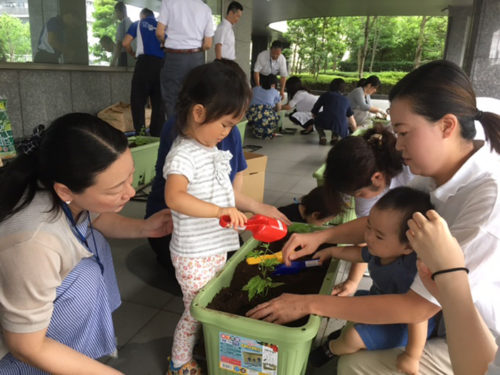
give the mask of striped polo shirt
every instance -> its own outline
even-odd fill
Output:
[[[206,147],[194,140],[178,136],[166,158],[163,174],[166,180],[171,173],[185,176],[188,181],[187,193],[199,199],[216,205],[220,207],[235,207],[235,201],[233,189],[229,176],[231,170],[230,161],[232,157],[231,152],[218,150],[217,147]],[[203,257],[233,251],[239,248],[238,233],[231,229],[227,229],[220,227],[218,218],[201,218],[188,216],[176,211],[172,210],[173,223],[174,229],[170,246],[170,251],[177,255],[189,257]]]

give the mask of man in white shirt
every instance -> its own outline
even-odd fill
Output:
[[[211,49],[214,32],[211,9],[200,0],[162,0],[161,8],[156,33],[157,37],[161,42],[165,52],[165,60],[160,76],[162,96],[167,117],[175,115],[175,107],[177,99],[183,80],[190,70],[197,66],[204,64],[205,60],[204,50]]]
[[[238,1],[232,1],[228,7],[226,16],[217,27],[214,38],[216,59],[226,58],[225,59],[235,60],[236,56],[235,51],[235,35],[232,27],[239,21],[243,11],[243,7]]]
[[[264,75],[266,76],[271,74],[280,76],[280,94],[282,98],[284,97],[286,78],[288,75],[285,57],[282,54],[282,45],[280,41],[276,40],[271,45],[270,50],[266,50],[259,53],[256,60],[254,68],[254,81],[256,86],[260,86],[260,75]]]

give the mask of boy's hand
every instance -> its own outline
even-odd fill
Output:
[[[225,215],[229,216],[231,220],[230,225],[231,228],[236,229],[240,228],[245,226],[245,224],[247,221],[247,217],[235,207],[219,207],[218,214],[218,218]]]
[[[358,285],[359,284],[349,279],[348,279],[343,282],[336,285],[334,287],[331,293],[331,295],[342,296],[348,296],[352,295],[356,292]]]
[[[399,371],[404,373],[408,375],[418,375],[419,365],[419,359],[414,358],[409,356],[406,351],[397,356],[397,368]]]
[[[312,258],[315,259],[319,259],[321,264],[322,264],[326,261],[332,258],[332,254],[331,253],[330,248],[326,248],[314,253],[314,254]]]

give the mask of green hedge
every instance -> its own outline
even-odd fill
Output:
[[[375,61],[373,64],[373,71],[394,71],[409,72],[413,69],[414,65],[414,61]],[[343,71],[350,71],[350,72],[358,70],[357,62],[345,61],[339,62],[339,69]],[[369,65],[365,63],[365,69]]]
[[[298,75],[301,79],[304,86],[311,90],[320,91],[327,91],[331,81],[336,78],[342,78],[346,83],[345,95],[357,86],[356,85],[359,80],[357,72],[337,72],[337,71],[330,74],[319,74],[316,79],[312,74],[300,74]],[[377,75],[381,81],[382,84],[376,94],[383,94],[387,95],[395,84],[408,73],[404,72],[374,72],[373,75]],[[365,73],[365,77],[369,76]]]

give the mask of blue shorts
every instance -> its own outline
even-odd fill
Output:
[[[383,324],[379,325],[369,324],[361,324],[355,323],[354,327],[360,336],[367,350],[380,350],[406,346],[408,342],[408,324]],[[436,320],[434,317],[428,320],[428,331],[427,338],[429,338],[433,332],[436,325]],[[362,295],[365,293],[356,293],[356,295]]]

